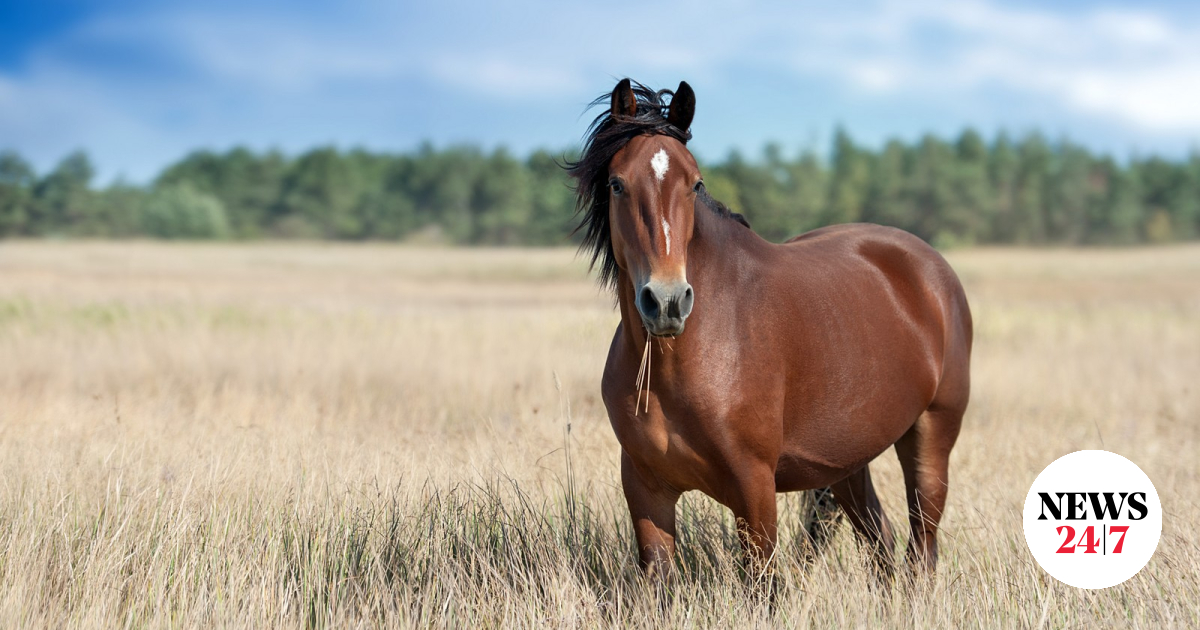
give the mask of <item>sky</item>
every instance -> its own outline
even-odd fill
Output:
[[[1200,146],[1200,9],[1183,2],[1036,2],[1023,0],[814,2],[615,1],[582,3],[517,0],[498,2],[352,0],[338,3],[260,0],[185,2],[137,0],[0,0],[0,150],[16,150],[43,173],[73,149],[87,150],[101,180],[149,181],[162,167],[196,149],[224,150],[238,145],[296,153],[321,144],[400,153],[430,140],[435,146],[467,143],[524,154],[536,148],[563,149],[577,143],[595,112],[585,113],[587,104],[626,75],[656,88],[673,88],[686,79],[698,95],[691,148],[703,159],[716,160],[737,149],[753,159],[772,140],[790,154],[807,149],[825,152],[839,124],[864,145],[878,146],[891,137],[913,140],[928,132],[951,138],[970,125],[990,137],[1002,129],[1018,136],[1036,128],[1055,141],[1065,138],[1118,157],[1153,154],[1182,158]]]

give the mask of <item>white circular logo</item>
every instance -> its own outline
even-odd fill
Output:
[[[1162,527],[1162,509],[1158,495],[1150,480],[1137,465],[1122,456],[1107,451],[1085,450],[1064,456],[1050,464],[1035,480],[1026,499],[1023,514],[1025,538],[1034,557],[1042,568],[1061,582],[1078,588],[1099,589],[1117,585],[1135,575],[1149,560],[1157,547]]]

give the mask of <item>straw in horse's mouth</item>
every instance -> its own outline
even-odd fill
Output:
[[[646,340],[635,386],[638,393],[635,403],[635,416],[638,416],[638,411],[641,405],[643,386],[645,384],[645,391],[646,399],[644,411],[648,413],[649,397],[649,383],[651,364],[651,354],[650,343],[652,338],[658,339],[659,343],[660,354],[664,351],[662,349],[663,339],[669,339],[674,340],[676,336],[662,336],[649,334],[647,330]],[[668,342],[668,349],[673,349]]]
[[[639,367],[637,379],[635,385],[637,392],[637,398],[635,402],[635,416],[637,416],[639,408],[641,404],[642,392],[642,386],[645,384],[646,397],[645,410],[648,414],[649,394],[649,377],[651,364],[650,355],[650,343],[651,335],[647,334],[641,363]]]

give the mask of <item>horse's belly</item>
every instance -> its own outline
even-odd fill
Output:
[[[869,463],[889,448],[911,428],[924,408],[920,403],[905,404],[890,414],[879,408],[860,416],[846,417],[831,421],[810,420],[798,423],[785,440],[776,469],[776,485],[779,492],[804,490],[824,487],[845,478]]]
[[[890,444],[876,451],[864,451],[867,455],[862,455],[844,467],[832,465],[813,457],[786,453],[780,456],[776,469],[776,492],[789,492],[816,489],[828,486],[847,477],[874,459],[888,448]]]

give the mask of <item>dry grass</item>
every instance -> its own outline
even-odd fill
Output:
[[[876,589],[846,526],[815,566],[800,563],[794,541],[801,499],[781,496],[783,589],[774,612],[749,595],[737,572],[730,516],[703,497],[689,495],[682,505],[682,578],[661,600],[639,577],[617,478],[617,447],[597,395],[599,375],[616,316],[569,251],[458,251],[314,245],[202,245],[3,243],[0,254],[0,625],[56,627],[371,626],[838,626],[1194,627],[1200,625],[1200,470],[1200,247],[1086,252],[983,250],[950,255],[968,288],[977,323],[973,402],[952,465],[953,478],[937,579],[925,588]],[[1018,514],[1036,472],[1063,453],[1099,446],[1138,462],[1157,485],[1166,513],[1159,552],[1141,574],[1119,587],[1091,593],[1064,586],[1041,573],[1025,547]],[[893,454],[872,465],[892,520],[902,521],[902,485]]]

